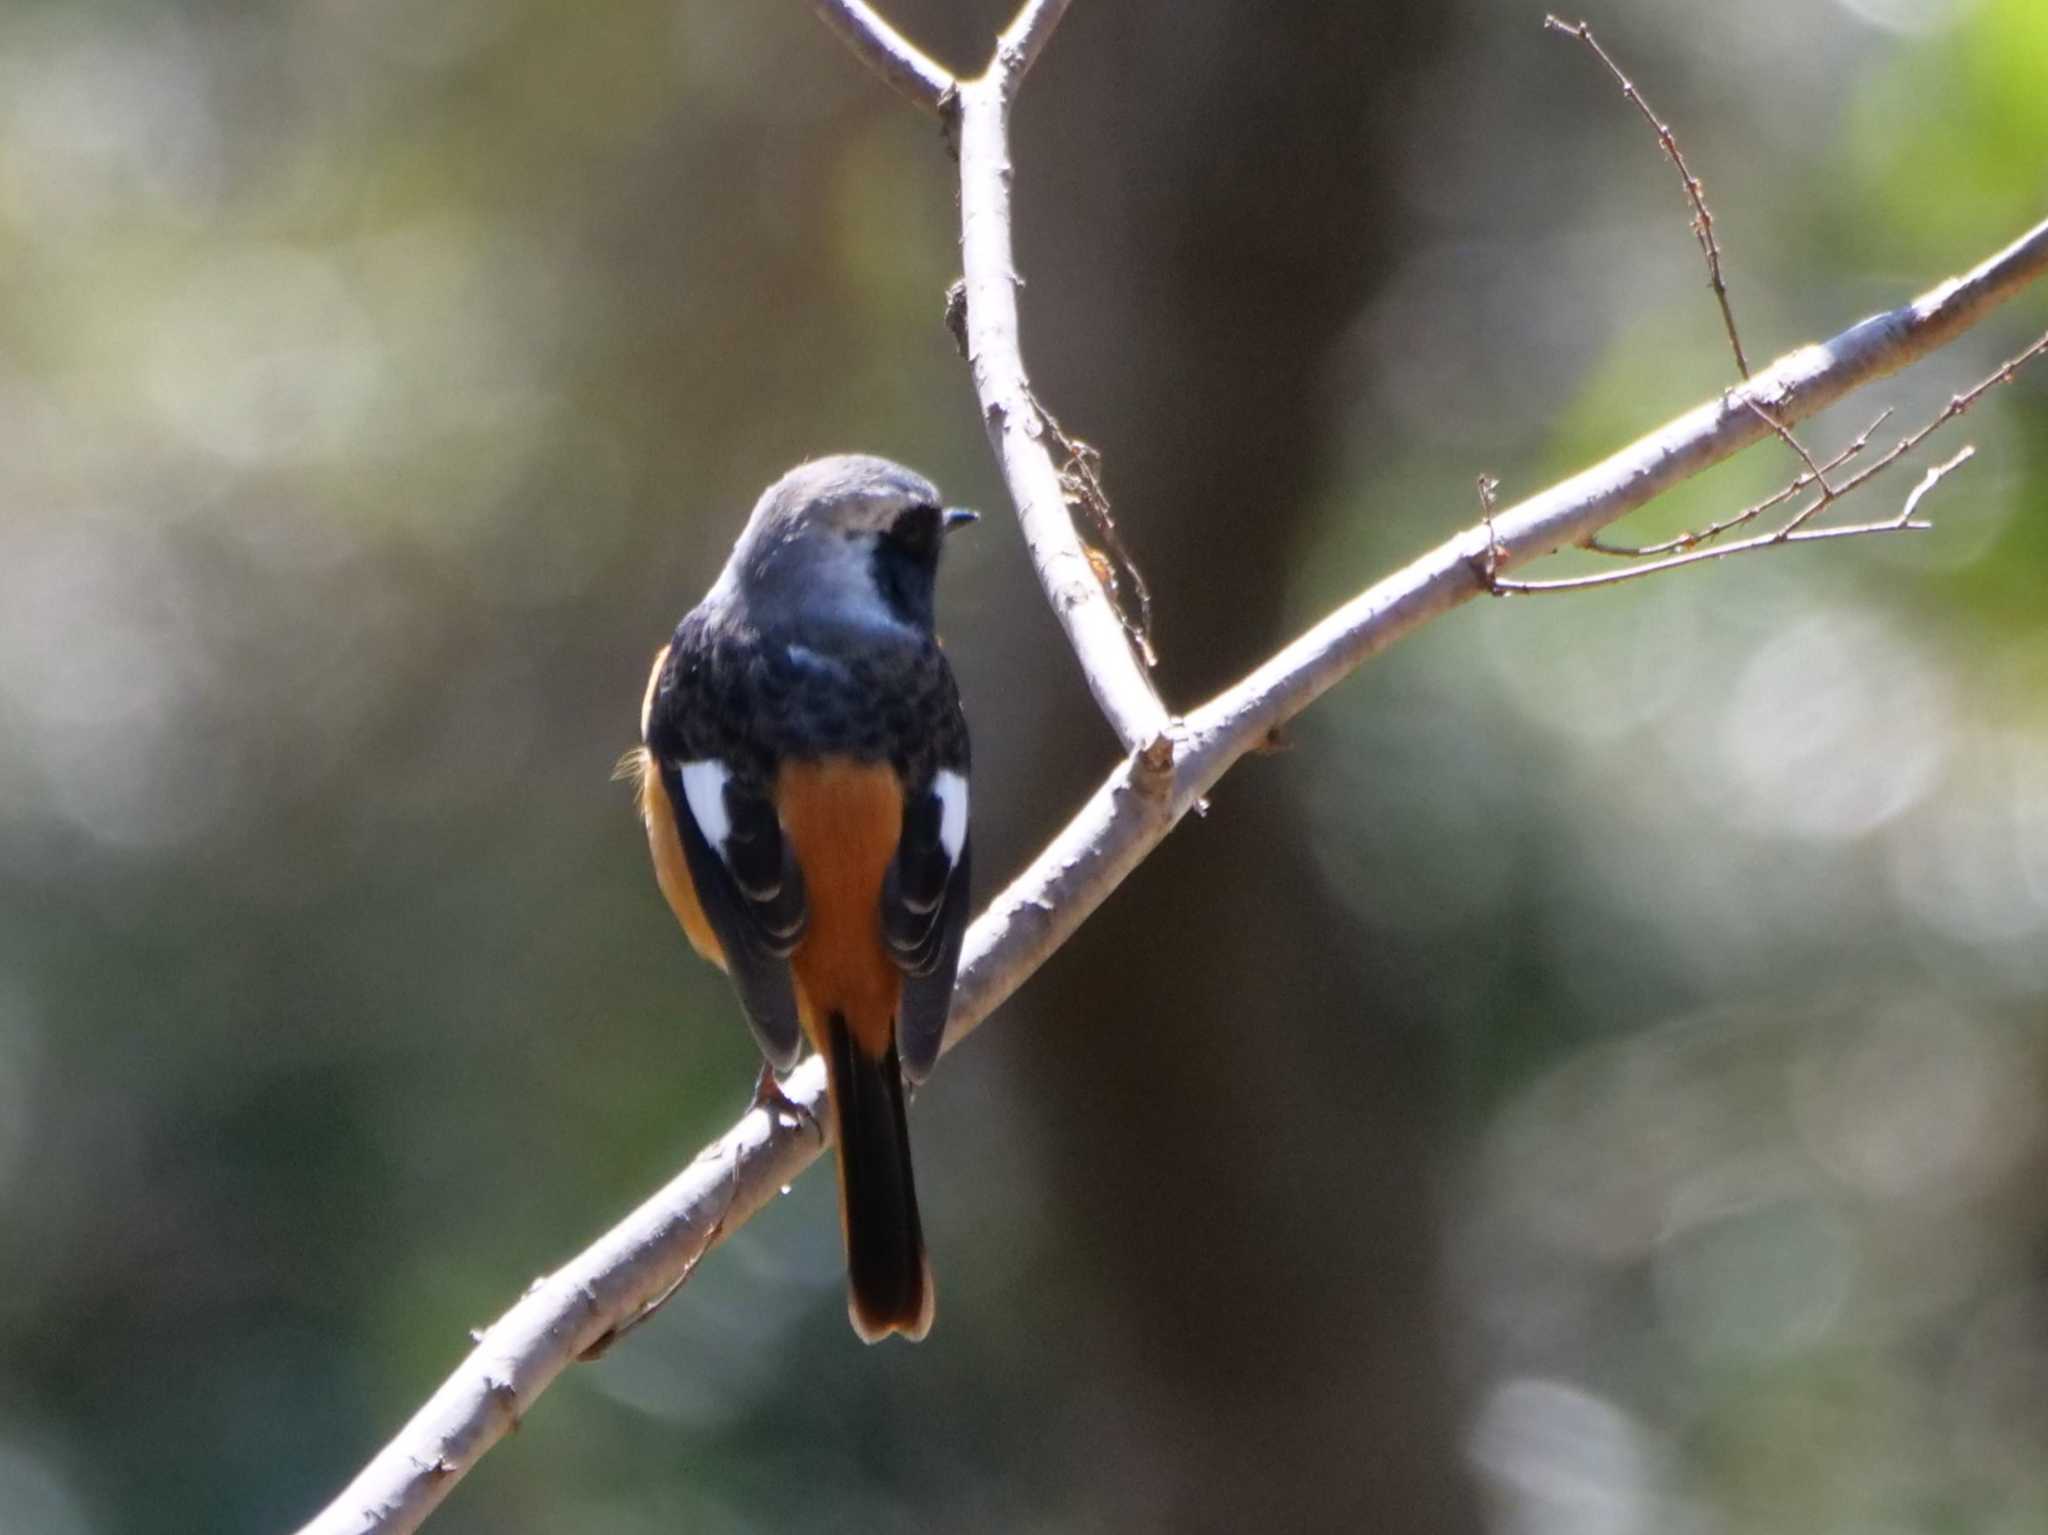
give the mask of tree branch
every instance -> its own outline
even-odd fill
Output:
[[[1748,399],[1760,399],[1783,422],[1803,421],[1857,389],[1897,372],[1952,340],[2048,271],[2048,220],[1969,272],[1940,285],[1906,306],[1864,320],[1833,338],[1783,356],[1739,389],[1687,413],[1600,463],[1516,505],[1445,543],[1339,608],[1185,723],[1190,735],[1227,734],[1257,740],[1304,708],[1365,660],[1435,616],[1487,589],[1489,530],[1496,550],[1495,568],[1510,568],[1575,543],[1772,432],[1747,407]]]
[[[1065,942],[1228,769],[1360,664],[1447,610],[1485,592],[1489,542],[1500,565],[1522,564],[1579,540],[1772,431],[1748,405],[1753,398],[1782,422],[1795,422],[1944,345],[2048,270],[2048,222],[1979,266],[1900,309],[1866,320],[1828,341],[1787,355],[1730,396],[1702,405],[1593,467],[1452,538],[1335,611],[1238,683],[1166,729],[1177,748],[1168,764],[1150,768],[1134,756],[1118,764],[1082,809],[969,929],[945,1050],[958,1043]],[[784,1086],[808,1118],[753,1109],[669,1184],[586,1251],[540,1282],[485,1334],[450,1378],[303,1535],[414,1531],[460,1477],[518,1421],[557,1374],[637,1318],[823,1151],[817,1125],[828,1124],[822,1066],[813,1057]]]
[[[1681,177],[1684,191],[1693,212],[1692,227],[1706,264],[1709,285],[1716,298],[1738,370],[1743,379],[1750,377],[1750,370],[1721,268],[1721,252],[1714,230],[1714,221],[1700,181],[1692,172],[1670,126],[1657,115],[1635,85],[1595,37],[1587,22],[1570,23],[1554,15],[1545,15],[1544,28],[1579,39],[1618,84],[1624,96],[1651,126],[1659,145]]]
[[[988,74],[1000,77],[1006,97],[1011,98],[1066,13],[1070,0],[1027,0],[999,38]]]
[[[1017,87],[1066,9],[1066,0],[1032,0],[1002,35],[986,73],[958,89],[962,249],[967,353],[986,431],[1014,501],[1034,568],[1100,707],[1126,752],[1140,753],[1154,771],[1170,756],[1169,717],[1074,524],[1048,440],[1053,435],[1032,392],[1021,356],[1012,232],[1008,115]]]
[[[904,97],[933,115],[941,115],[947,94],[958,88],[955,78],[889,24],[863,0],[811,0],[820,18],[861,58]]]
[[[1816,460],[1786,427],[1751,401],[1751,409],[1800,456],[1807,469],[1776,494],[1702,531],[1633,553],[1640,556],[1684,546],[1686,551],[1591,575],[1539,581],[1508,582],[1497,579],[1497,557],[1488,566],[1489,589],[1496,595],[1576,593],[1740,554],[1791,544],[1902,531],[1927,531],[1933,524],[1913,519],[1920,502],[1945,476],[1975,455],[1968,444],[1947,460],[1928,469],[1895,517],[1816,529],[1808,526],[1820,512],[1849,496],[1925,442],[1945,424],[1968,411],[1988,390],[2011,379],[2019,369],[2048,351],[2048,335],[2044,335],[1972,387],[1952,397],[1938,414],[1869,464],[1840,482],[1829,482],[1827,474],[1864,451],[1872,432],[1892,413],[1888,410],[1824,465]],[[1815,484],[1820,492],[1777,529],[1732,543],[1711,545],[1707,542]],[[1584,546],[1609,554],[1616,550],[1589,539]]]
[[[1027,0],[999,37],[983,75],[971,81],[955,82],[861,0],[813,0],[819,13],[881,77],[926,109],[951,114],[959,151],[964,311],[963,341],[988,435],[1017,511],[1033,566],[1100,707],[1126,752],[1138,753],[1152,772],[1170,757],[1169,717],[1074,524],[1058,468],[1046,444],[1055,435],[1032,393],[1021,356],[1011,215],[1008,116],[1022,82],[1067,11],[1070,0]]]

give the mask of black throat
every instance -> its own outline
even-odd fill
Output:
[[[935,624],[935,583],[942,530],[938,508],[920,505],[904,511],[889,530],[876,539],[872,557],[872,570],[878,594],[896,618],[930,633]]]

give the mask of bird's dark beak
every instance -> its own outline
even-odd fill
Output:
[[[981,516],[978,511],[963,507],[945,508],[942,514],[942,528],[948,533],[979,521]]]

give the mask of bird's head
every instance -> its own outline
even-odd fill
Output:
[[[754,610],[769,605],[795,615],[856,624],[932,627],[935,576],[946,533],[978,519],[974,511],[943,507],[937,489],[920,475],[892,461],[865,455],[842,455],[815,460],[790,471],[763,492],[722,576]]]

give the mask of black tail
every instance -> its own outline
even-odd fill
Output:
[[[841,1208],[849,1278],[849,1313],[856,1333],[871,1343],[897,1331],[914,1341],[924,1337],[933,1318],[933,1288],[923,1243],[913,1180],[901,1071],[893,1041],[880,1059],[867,1056],[852,1040],[843,1017],[834,1013],[829,1020],[828,1072],[838,1134]]]

